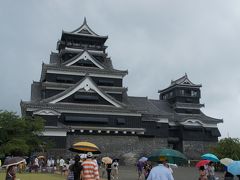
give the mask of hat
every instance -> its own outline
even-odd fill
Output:
[[[79,155],[75,155],[74,160],[76,161],[74,162],[79,162],[80,160],[80,156]]]
[[[93,156],[92,152],[88,152],[87,154],[87,158],[92,158]]]
[[[163,156],[160,156],[159,160],[162,161],[167,161],[167,158]]]

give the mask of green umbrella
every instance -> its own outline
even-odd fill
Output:
[[[172,163],[179,164],[177,165],[182,164],[188,163],[187,162],[187,157],[185,155],[178,151],[172,149],[168,149],[166,148],[164,149],[160,149],[153,152],[148,159],[149,161],[153,161],[157,162],[161,160],[159,159],[166,158],[167,160],[167,162]]]

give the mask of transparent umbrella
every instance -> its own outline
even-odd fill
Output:
[[[21,157],[8,157],[10,158],[6,158],[6,161],[5,159],[4,163],[2,167],[6,167],[20,164],[21,163],[26,163],[25,159]]]

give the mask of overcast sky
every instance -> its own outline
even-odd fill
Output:
[[[62,30],[71,31],[79,27],[86,15],[88,24],[97,34],[110,36],[107,42],[108,47],[107,51],[113,62],[114,68],[130,71],[124,80],[124,86],[128,88],[128,94],[132,96],[146,96],[157,99],[158,95],[157,91],[168,86],[171,81],[183,76],[186,72],[193,83],[202,84],[201,91],[202,95],[201,102],[205,104],[203,112],[212,117],[224,119],[224,123],[219,125],[222,137],[240,137],[239,125],[240,119],[240,21],[240,0],[210,0],[203,0],[199,1],[189,0],[147,0],[143,1],[137,0],[80,0],[23,0],[19,1],[7,0],[0,0],[0,63],[0,109],[16,112],[20,114],[20,100],[30,100],[30,88],[32,81],[39,81],[42,62],[48,63],[50,52],[56,50],[56,44],[61,35]]]

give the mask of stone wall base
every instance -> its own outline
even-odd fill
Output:
[[[150,138],[146,137],[130,136],[122,136],[100,135],[68,135],[67,138],[67,147],[69,147],[73,144],[80,141],[87,141],[91,142],[95,144],[100,148],[101,152],[102,152],[100,156],[102,157],[107,156],[109,156],[113,158],[119,158],[123,164],[127,164],[128,165],[136,163],[136,161],[139,157],[146,156],[150,155],[153,150],[166,147],[168,146],[167,138],[150,137]],[[74,154],[68,151],[67,156],[70,157]]]
[[[207,153],[211,152],[212,147],[216,146],[217,142],[195,141],[183,141],[183,153],[190,159],[197,160],[201,158],[201,155],[205,154],[203,153]]]

